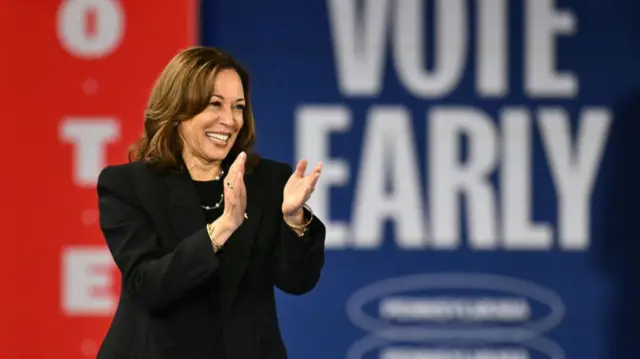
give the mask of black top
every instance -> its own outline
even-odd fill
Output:
[[[210,223],[214,221],[221,216],[224,207],[223,188],[223,179],[217,179],[209,181],[199,181],[193,180],[195,191],[205,215],[207,222]],[[217,204],[218,208],[214,208]]]
[[[213,222],[222,215],[224,207],[223,184],[223,179],[217,178],[218,179],[207,181],[201,181],[193,180],[194,187],[207,223]],[[220,316],[220,308],[219,304],[220,292],[219,277],[227,270],[226,257],[222,249],[217,253],[219,264],[218,271],[214,272],[208,280],[208,285],[215,299],[213,306],[217,316]],[[224,346],[222,331],[218,331],[215,339],[211,338],[217,345]],[[221,359],[224,352],[224,349],[220,351]]]

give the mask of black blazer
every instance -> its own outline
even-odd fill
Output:
[[[140,161],[105,168],[99,176],[97,190],[99,199],[100,225],[110,251],[122,275],[121,293],[116,313],[98,355],[98,359],[179,359],[283,359],[288,357],[280,333],[275,304],[274,286],[290,294],[303,294],[313,289],[319,279],[324,260],[325,226],[315,217],[304,237],[300,237],[283,222],[281,210],[283,187],[293,171],[289,165],[263,159],[245,176],[248,218],[227,241],[224,248],[225,271],[216,276],[220,262],[214,251],[205,227],[206,220],[188,172],[161,174]]]

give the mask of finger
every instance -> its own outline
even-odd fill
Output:
[[[237,197],[237,186],[238,182],[237,179],[240,174],[240,171],[235,171],[230,169],[230,171],[225,178],[223,183],[225,199],[229,201],[229,202],[233,202]]]
[[[319,175],[322,171],[323,167],[323,163],[321,162],[319,162],[315,167],[312,173],[315,174]]]
[[[228,176],[225,181],[225,185],[229,191],[229,194],[235,198],[240,198],[241,193],[245,191],[243,172],[237,170],[234,175]]]
[[[229,177],[225,185],[225,198],[228,204],[229,205],[224,207],[236,215],[241,215],[245,211],[246,205],[246,192],[243,175],[241,172],[238,172],[233,179]],[[232,183],[232,187],[228,187],[228,183]]]
[[[310,176],[310,180],[308,186],[312,191],[315,187],[320,177],[320,171],[314,171],[314,173]]]
[[[246,209],[246,189],[243,176],[243,173],[239,172],[236,176],[235,182],[234,189],[236,195],[237,201],[243,211]]]
[[[224,192],[226,196],[230,197],[230,198],[234,196],[235,190],[235,181],[233,178],[236,176],[227,176],[224,181]]]
[[[314,188],[321,174],[323,165],[322,162],[319,162],[314,169],[310,175],[304,178],[308,181],[307,184],[308,187]]]
[[[246,159],[246,154],[243,150],[236,158],[230,167],[229,172],[230,178],[235,179],[235,174],[238,172],[244,172],[244,166]]]
[[[244,186],[241,175],[237,175],[238,181],[233,185],[233,189],[227,186],[225,193],[225,211],[231,215],[238,220],[244,215],[245,211],[246,204],[243,198],[241,198],[240,193]]]
[[[235,190],[228,186],[227,183],[229,182],[225,182],[224,189],[224,196],[225,208],[230,209],[231,209],[235,206],[238,201],[237,199],[237,195],[235,194]]]
[[[299,161],[296,167],[295,174],[300,177],[303,177],[305,173],[307,167],[308,161],[304,159]]]
[[[310,186],[305,188],[304,196],[304,200],[303,203],[306,203],[311,197],[315,189],[315,188]]]
[[[247,156],[245,152],[244,151],[240,153],[234,162],[236,162],[237,168],[236,170],[242,173],[244,173],[245,169],[245,164]]]
[[[242,151],[237,157],[229,168],[229,172],[226,177],[225,183],[230,187],[234,187],[236,177],[238,173],[244,173],[245,164],[246,158],[246,154]]]

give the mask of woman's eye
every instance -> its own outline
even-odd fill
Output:
[[[209,105],[214,107],[218,108],[222,106],[221,102],[217,101],[212,101],[214,102],[210,102]]]
[[[243,111],[245,109],[245,105],[241,104],[243,105],[236,105],[236,109]]]

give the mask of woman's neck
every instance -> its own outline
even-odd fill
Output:
[[[183,158],[187,169],[189,172],[192,179],[198,181],[209,181],[214,179],[220,175],[222,168],[222,161],[207,161],[191,156],[184,156]]]

